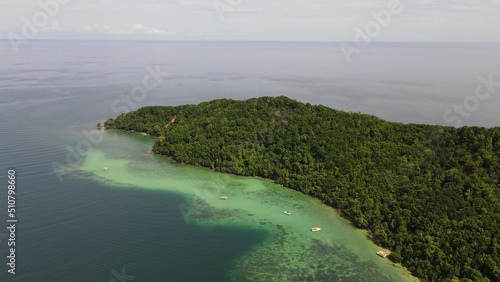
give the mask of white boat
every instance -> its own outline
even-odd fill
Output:
[[[226,196],[221,196],[220,199],[222,200],[226,200],[229,198]]]
[[[286,211],[284,211],[284,214],[288,215],[292,214],[290,212]]]
[[[322,229],[319,227],[312,227],[310,230],[310,231],[315,232],[319,231]]]
[[[109,168],[105,167],[103,169],[104,171],[108,171],[106,170]]]
[[[384,258],[386,258],[388,254],[383,251],[379,251],[377,252],[376,253],[376,254]]]

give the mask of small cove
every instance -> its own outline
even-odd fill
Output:
[[[133,189],[141,189],[162,191],[179,195],[186,200],[177,207],[186,225],[193,225],[209,229],[220,228],[239,229],[256,231],[265,234],[266,240],[254,246],[242,256],[234,261],[228,272],[229,280],[248,281],[360,281],[368,279],[372,281],[413,281],[411,277],[403,270],[393,266],[389,260],[380,258],[374,254],[379,248],[369,241],[363,231],[354,228],[331,208],[324,205],[319,201],[295,191],[276,185],[265,179],[242,177],[218,173],[205,169],[176,164],[164,157],[155,155],[150,152],[154,139],[137,134],[115,131],[107,131],[99,148],[91,152],[75,173],[77,177],[91,178],[107,186],[119,189],[125,185]],[[309,232],[312,226],[321,226],[322,232]],[[228,201],[219,200],[221,195],[228,196]],[[291,211],[291,215],[284,215],[283,210]]]

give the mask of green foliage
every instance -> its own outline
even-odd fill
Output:
[[[395,263],[400,263],[402,260],[402,256],[395,252],[390,253],[387,257],[390,260]]]
[[[247,176],[258,176],[272,179],[277,183],[315,197],[335,208],[358,227],[368,229],[376,243],[393,250],[393,259],[399,260],[415,275],[426,281],[450,281],[455,278],[477,281],[500,281],[500,206],[499,202],[500,154],[500,128],[464,127],[460,128],[387,122],[370,115],[342,112],[325,107],[306,104],[284,97],[263,97],[240,101],[224,99],[193,105],[170,107],[146,107],[107,121],[104,127],[143,132],[159,137],[153,148],[156,153],[166,155],[178,162],[210,168],[217,171]]]

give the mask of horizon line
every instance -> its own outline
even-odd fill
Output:
[[[274,40],[270,39],[216,39],[167,39],[126,39],[112,38],[108,39],[104,38],[40,38],[36,39],[30,39],[30,41],[93,41],[129,42],[200,42],[246,42],[244,43],[253,42],[270,42],[293,43],[357,43],[353,41],[333,40],[282,40],[278,39]],[[414,40],[387,40],[385,41],[373,41],[372,44],[383,43],[438,43],[442,44],[457,43],[468,43],[472,44],[476,43],[487,44],[498,44],[500,41],[434,41],[430,40],[426,41]],[[0,38],[0,42],[3,41],[8,42],[11,40],[7,38]]]

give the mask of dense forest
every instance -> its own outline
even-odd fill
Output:
[[[285,97],[264,97],[240,101],[221,99],[195,105],[146,107],[108,120],[104,127],[147,133],[158,138],[153,148],[154,152],[170,157],[177,162],[210,168],[217,171],[247,176],[260,176],[317,198],[336,209],[357,227],[367,229],[376,243],[393,251],[389,258],[395,262],[400,262],[423,281],[500,281],[500,128],[463,127],[459,128],[390,122],[365,114],[343,112],[318,105],[305,104]]]

